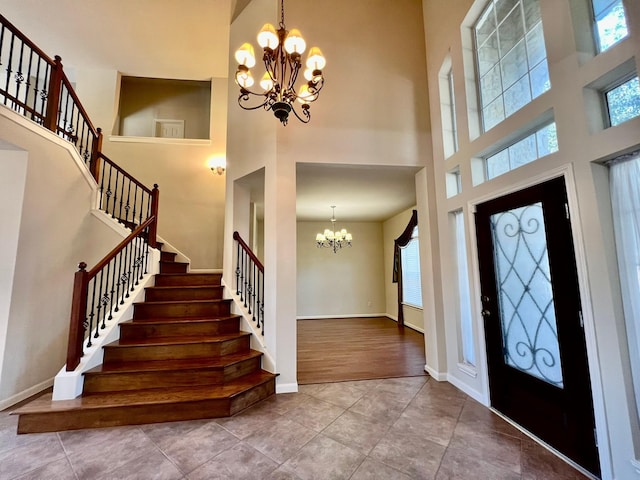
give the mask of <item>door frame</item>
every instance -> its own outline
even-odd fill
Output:
[[[592,302],[589,286],[587,265],[583,237],[579,219],[580,215],[575,178],[572,164],[567,164],[544,173],[490,192],[467,202],[467,217],[465,226],[469,236],[469,247],[468,252],[471,278],[472,306],[475,324],[475,330],[478,334],[475,344],[478,348],[477,358],[481,372],[481,380],[484,392],[484,403],[491,408],[487,353],[486,348],[486,336],[483,319],[481,315],[479,259],[475,223],[476,206],[490,200],[560,177],[564,178],[576,259],[577,279],[582,308],[586,348],[594,411],[594,417],[597,433],[601,472],[612,471],[610,445],[606,418],[602,377],[600,370]],[[491,409],[501,417],[513,424],[507,417]],[[551,449],[575,465],[572,461],[547,445]]]

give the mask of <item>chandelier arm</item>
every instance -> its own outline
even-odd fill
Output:
[[[290,106],[292,107],[292,111],[294,114],[298,119],[299,120],[304,123],[309,123],[310,119],[310,117],[309,106],[305,104],[302,105],[302,112],[304,116],[304,118],[302,118],[295,108],[294,103]]]
[[[266,106],[269,102],[269,97],[263,94],[259,94],[243,89],[240,94],[238,98],[238,103],[241,108],[245,110],[255,110],[263,107],[267,108]],[[255,97],[262,96],[266,96],[265,100],[261,103],[257,105],[253,106],[248,106],[242,102],[247,102],[251,99],[250,95],[257,96]]]

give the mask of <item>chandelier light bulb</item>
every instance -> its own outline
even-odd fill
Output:
[[[252,45],[248,43],[244,43],[235,53],[235,58],[239,65],[243,65],[247,67],[247,68],[251,68],[255,66],[256,62],[255,58],[254,49]]]
[[[317,98],[317,94],[313,93],[309,90],[309,85],[305,84],[300,87],[300,89],[298,93],[298,101],[303,104],[307,104],[313,101]]]
[[[241,87],[245,88],[249,88],[254,84],[254,80],[250,71],[249,70],[241,71],[239,70],[236,76],[236,81]]]
[[[314,46],[310,50],[306,62],[306,68],[313,70],[322,70],[326,65],[326,60],[319,48]]]
[[[287,53],[291,55],[295,53],[300,54],[304,52],[306,47],[306,43],[302,36],[300,30],[293,28],[288,34],[284,42],[284,46]]]
[[[277,47],[279,42],[277,34],[274,26],[268,23],[262,27],[262,28],[257,37],[257,41],[261,48],[265,49],[266,48],[273,50]]]
[[[265,72],[261,80],[260,81],[260,85],[265,92],[271,91],[274,87],[274,83],[269,73]]]

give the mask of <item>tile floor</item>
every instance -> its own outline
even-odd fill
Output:
[[[16,417],[0,411],[0,479],[142,479],[234,479],[295,480],[318,479],[384,480],[401,479],[474,479],[568,480],[587,478],[526,437],[488,410],[447,383],[439,383],[426,376],[300,386],[300,393],[277,395],[231,418],[16,436]]]

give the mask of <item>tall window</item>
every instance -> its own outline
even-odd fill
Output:
[[[451,63],[451,59],[448,55],[442,65],[439,74],[439,89],[442,127],[444,154],[446,159],[458,151],[458,137],[455,108],[455,96],[453,71]]]
[[[598,51],[601,52],[606,50],[619,41],[628,36],[628,31],[625,12],[623,5],[622,0],[591,0],[593,10],[594,30]]]
[[[408,244],[402,248],[401,256],[402,268],[402,284],[403,290],[402,295],[404,303],[418,308],[422,308],[421,276],[420,271],[419,243],[418,234],[418,226],[416,226],[413,231],[411,238]]]
[[[605,92],[605,98],[610,126],[615,126],[640,115],[640,85],[639,78],[636,74],[636,76]]]
[[[469,275],[467,265],[467,253],[465,239],[464,216],[462,211],[458,211],[453,214],[455,219],[455,232],[458,288],[459,314],[459,337],[461,345],[461,357],[462,363],[469,365],[475,365],[475,352],[473,340],[473,334],[471,305],[469,283]]]
[[[474,26],[476,58],[479,81],[479,91],[484,131],[488,130],[549,89],[550,84],[542,24],[538,0],[492,0]]]
[[[636,406],[640,414],[640,151],[615,161],[610,165],[610,186],[615,236],[624,312],[636,400]]]

